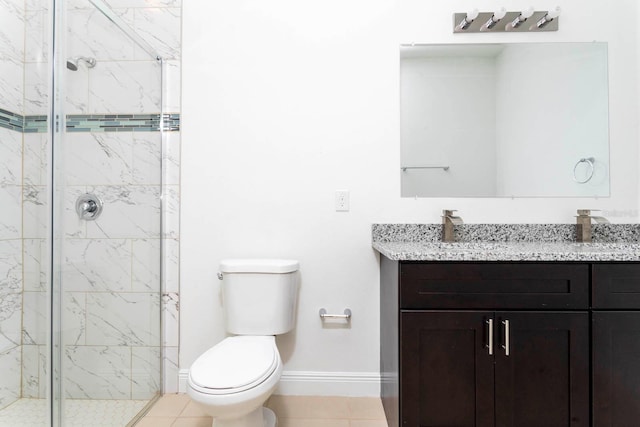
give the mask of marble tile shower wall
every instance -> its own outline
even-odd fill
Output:
[[[0,409],[7,406],[20,397],[21,389],[21,370],[22,350],[21,339],[23,276],[22,203],[23,185],[23,142],[22,133],[0,126],[0,328]],[[20,0],[0,0],[0,41],[0,109],[19,115],[24,114],[24,47],[25,11],[24,2]]]
[[[167,392],[177,392],[178,372],[178,281],[180,129],[165,133],[162,141],[158,132],[105,132],[95,129],[66,133],[63,155],[67,204],[63,226],[65,232],[63,281],[64,285],[65,389],[68,398],[149,398],[159,387],[157,375],[159,362],[164,364],[164,387]],[[0,386],[0,409],[19,397],[45,397],[47,368],[46,344],[48,327],[45,263],[47,248],[47,134],[9,129],[0,123],[0,234]],[[68,0],[68,56],[94,56],[99,63],[91,70],[81,65],[77,72],[66,72],[67,100],[65,113],[73,115],[138,114],[158,114],[162,101],[165,112],[180,113],[180,1],[108,0],[115,11],[165,58],[165,92],[161,98],[159,65],[112,26],[87,0]],[[47,80],[48,0],[0,0],[1,10],[11,12],[0,14],[0,37],[12,43],[0,43],[0,109],[25,118],[48,113]],[[103,216],[94,223],[79,222],[72,205],[76,197],[87,190],[101,195],[106,206]],[[161,245],[165,261],[162,273],[165,292],[161,300],[158,288]],[[164,205],[164,235],[160,235],[160,194]],[[165,322],[164,334],[160,338],[157,323],[161,314]]]
[[[64,153],[66,200],[64,257],[63,262],[65,345],[65,394],[72,398],[115,399],[148,399],[161,387],[158,382],[159,362],[164,364],[165,392],[177,392],[178,338],[179,156],[180,132],[166,132],[162,141],[159,133],[141,130],[136,132],[76,131],[68,128]],[[108,1],[114,11],[165,58],[165,91],[162,95],[159,64],[119,31],[87,2],[73,0],[68,15],[68,55],[96,57],[97,67],[89,69],[81,64],[76,72],[66,72],[67,98],[66,115],[125,114],[152,114],[158,112],[162,101],[166,112],[179,114],[180,2],[170,0],[151,2],[144,0]],[[105,208],[100,218],[93,222],[78,221],[73,204],[79,194],[92,191],[103,199]],[[161,245],[164,253],[164,296],[159,295]],[[164,337],[159,337],[158,320],[162,315],[164,323]],[[160,221],[164,221],[164,235],[159,235]],[[165,156],[161,157],[163,144]]]
[[[0,382],[0,409],[15,401],[20,395],[20,367],[22,352],[21,340],[22,304],[22,253],[23,249],[21,207],[22,185],[22,135],[17,132],[0,128],[0,207],[0,276],[0,371],[2,375]]]
[[[21,362],[21,382],[20,397],[44,398],[46,394],[46,380],[48,369],[47,339],[49,324],[48,320],[46,263],[48,248],[48,236],[49,228],[47,222],[49,216],[47,196],[47,156],[49,137],[46,132],[47,121],[39,121],[37,126],[33,126],[35,118],[46,119],[48,112],[48,95],[49,86],[47,82],[48,59],[48,1],[25,1],[23,14],[24,24],[23,56],[24,66],[24,86],[22,90],[23,108],[19,113],[23,115],[24,121],[22,140],[23,164],[21,206],[23,254],[23,278],[21,340],[22,347]]]

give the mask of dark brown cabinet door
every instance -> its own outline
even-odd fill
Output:
[[[589,427],[589,317],[587,312],[515,312],[445,311],[401,311],[401,425],[416,427]],[[493,321],[493,331],[489,331],[489,320]],[[489,348],[490,338],[493,338],[493,349]]]
[[[400,359],[401,393],[401,426],[410,427],[494,427],[493,356],[489,354],[488,342],[489,338],[488,320],[493,318],[493,312],[401,311]]]
[[[640,425],[640,312],[619,311],[621,312],[594,312],[592,320],[593,324],[592,352],[593,374],[593,427],[630,427]]]
[[[587,312],[496,312],[496,317],[498,348],[496,352],[495,377],[495,391],[496,427],[589,427],[589,318]]]
[[[618,264],[614,263],[612,264],[594,264],[592,267],[592,304],[594,309],[601,309],[605,310],[616,309],[640,309],[640,264],[636,263],[632,263]]]

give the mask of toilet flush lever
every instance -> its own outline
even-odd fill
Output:
[[[223,280],[223,274],[222,272],[218,272],[217,275],[218,280]]]

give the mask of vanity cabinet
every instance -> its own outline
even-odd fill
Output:
[[[621,294],[640,296],[640,264],[610,264],[539,262],[439,262],[393,261],[381,256],[381,394],[390,427],[605,427],[640,425],[640,310]]]
[[[594,311],[593,316],[593,426],[622,427],[640,425],[640,311],[632,312]]]
[[[593,405],[593,426],[633,426],[640,425],[640,265],[636,264],[620,265],[594,264],[592,278],[593,310],[592,321]]]
[[[521,427],[566,426],[567,420],[573,419],[571,426],[588,426],[589,380],[589,334],[588,330],[589,318],[586,312],[552,312],[546,313],[506,311],[492,312],[460,311],[401,311],[401,389],[403,426],[516,426]]]

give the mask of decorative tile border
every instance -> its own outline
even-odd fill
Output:
[[[24,116],[17,114],[11,112],[0,108],[0,127],[21,132],[23,132],[24,126]]]
[[[24,116],[24,126],[23,133],[46,133],[48,128],[48,117],[45,115],[34,115],[30,116]]]
[[[67,132],[135,132],[140,131],[145,132],[156,131],[160,130],[160,114],[92,114],[88,115],[68,115],[66,125]],[[180,114],[176,113],[166,113],[163,118],[164,131],[180,131]]]
[[[160,114],[107,114],[67,115],[66,128],[67,132],[151,132],[160,130],[161,122]],[[0,108],[0,127],[23,133],[47,133],[48,120],[46,115],[35,115],[23,116]],[[165,113],[162,122],[164,131],[174,132],[180,130],[180,113]]]

